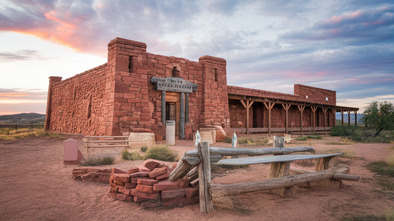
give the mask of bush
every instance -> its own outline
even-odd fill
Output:
[[[156,146],[149,148],[145,154],[145,159],[153,159],[165,161],[175,161],[177,154],[176,152],[170,149],[165,145],[163,146]]]
[[[225,137],[225,138],[224,142],[227,143],[232,143],[232,138],[230,137]]]
[[[242,137],[238,138],[238,140],[239,145],[240,144],[251,145],[264,145],[268,144],[268,140],[267,138],[255,137]]]
[[[84,166],[91,166],[108,165],[112,165],[114,161],[114,158],[110,157],[103,157],[105,158],[97,159],[91,159],[87,160],[83,163],[81,164]]]
[[[330,133],[331,136],[341,136],[347,139],[349,139],[357,142],[370,143],[390,143],[393,139],[394,141],[394,133],[393,131],[385,130],[378,134],[380,135],[375,136],[375,131],[364,127],[355,127],[339,126],[335,126],[337,127],[333,127]]]
[[[126,150],[125,149],[122,153],[122,159],[125,160],[142,160],[144,157],[140,155],[137,151],[135,151],[131,153]]]
[[[148,147],[146,146],[142,146],[140,149],[141,151],[145,153],[147,151]]]

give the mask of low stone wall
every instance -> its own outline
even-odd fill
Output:
[[[182,207],[186,205],[198,203],[199,202],[198,189],[198,183],[193,187],[186,178],[181,178],[173,182],[169,181],[168,178],[170,173],[176,166],[177,162],[171,163],[154,160],[146,160],[141,166],[132,168],[127,171],[123,171],[118,169],[101,169],[79,168],[73,170],[73,177],[77,180],[99,182],[110,184],[109,196],[114,199],[123,201],[139,203],[143,208],[164,207]]]

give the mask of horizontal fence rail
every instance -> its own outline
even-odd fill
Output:
[[[32,128],[30,129],[39,128],[44,128],[44,125],[42,124],[0,124],[0,128],[8,128],[17,130],[23,128]]]

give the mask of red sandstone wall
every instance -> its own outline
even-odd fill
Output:
[[[109,88],[106,88],[107,75],[106,74],[107,64],[105,64],[82,73],[73,77],[54,84],[50,87],[50,92],[51,96],[48,100],[48,106],[50,106],[50,114],[47,113],[49,117],[47,120],[47,129],[51,131],[63,133],[71,133],[89,135],[100,135],[109,134],[111,130],[111,123],[108,117],[111,111],[108,100]]]
[[[308,97],[307,101],[313,103],[323,104],[332,105],[336,105],[336,92],[331,90],[324,89],[297,84],[295,84],[294,87],[294,94],[299,96],[301,98],[306,98],[307,95]],[[328,100],[325,99],[327,98]]]

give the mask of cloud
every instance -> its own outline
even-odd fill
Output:
[[[50,58],[46,58],[39,53],[38,51],[34,50],[18,50],[20,51],[12,52],[0,52],[0,61],[4,61],[9,62],[16,61],[31,60],[35,60],[40,59],[40,60],[44,59],[48,59]]]
[[[8,104],[13,103],[13,104],[18,103],[46,103],[47,97],[47,92],[45,91],[38,90],[32,89],[28,90],[24,89],[10,89],[0,88],[0,103],[4,104]]]

